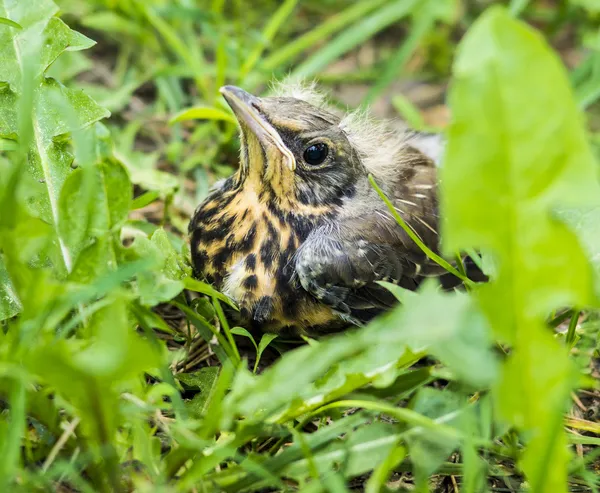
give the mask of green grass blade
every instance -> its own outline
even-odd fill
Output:
[[[278,49],[265,58],[260,67],[266,71],[272,71],[279,68],[308,49],[356,21],[360,20],[366,14],[390,1],[391,0],[374,0],[366,2],[364,1],[354,3],[341,12],[326,20],[305,34],[296,39],[291,41],[281,48]]]
[[[20,459],[21,447],[21,439],[25,432],[26,414],[26,399],[25,384],[21,378],[15,378],[12,384],[12,390],[10,398],[9,419],[5,428],[2,443],[0,447],[0,491],[10,491],[13,486],[13,481],[18,474],[18,468]]]
[[[292,73],[294,77],[309,77],[313,76],[341,56],[367,40],[377,33],[406,16],[410,13],[413,8],[418,4],[418,0],[396,0],[378,10],[345,30],[323,48],[299,65]]]
[[[285,21],[291,14],[298,2],[298,0],[285,0],[277,10],[273,14],[269,20],[263,31],[261,40],[248,56],[241,68],[239,77],[244,78],[255,66],[267,45],[271,43]]]

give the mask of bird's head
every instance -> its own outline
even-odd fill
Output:
[[[298,213],[323,211],[340,203],[344,197],[354,193],[357,183],[371,173],[385,183],[389,177],[397,178],[404,164],[409,168],[413,159],[439,161],[443,146],[439,136],[407,132],[405,128],[393,128],[388,123],[373,121],[367,113],[360,111],[342,114],[326,105],[324,97],[311,86],[293,85],[281,85],[276,96],[258,98],[235,86],[222,86],[221,92],[237,118],[240,127],[241,163],[237,176],[239,186],[252,187],[261,195],[277,202],[279,207],[291,209]]]
[[[340,202],[344,195],[351,194],[358,177],[366,174],[360,154],[352,143],[344,127],[342,118],[322,104],[316,93],[291,94],[260,98],[252,95],[235,86],[224,86],[221,92],[237,118],[240,128],[241,152],[241,164],[238,173],[240,185],[254,187],[259,193],[268,194],[282,206],[298,210],[326,207]]]

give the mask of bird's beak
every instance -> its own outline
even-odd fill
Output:
[[[220,92],[223,96],[233,111],[239,123],[249,129],[263,145],[274,146],[279,150],[286,160],[289,168],[294,171],[296,166],[296,162],[293,154],[284,143],[276,130],[269,122],[260,108],[260,99],[235,86],[224,86],[220,88]]]

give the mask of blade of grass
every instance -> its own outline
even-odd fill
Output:
[[[177,390],[177,386],[171,370],[165,364],[159,369],[162,379],[172,387],[175,391],[172,396],[173,407],[177,416],[183,419],[187,418],[187,412],[180,394]],[[142,328],[148,339],[158,351],[162,351],[162,346],[151,326],[148,324],[147,319],[143,314],[137,303],[131,304],[131,309],[136,318],[138,323]]]
[[[8,25],[8,26],[21,30],[23,29],[21,25],[14,21],[5,17],[0,17],[0,24]]]
[[[406,16],[417,4],[417,0],[397,0],[380,9],[344,31],[322,49],[300,64],[292,74],[296,77],[311,77],[341,56],[364,42],[375,34]]]
[[[210,285],[189,277],[184,280],[184,284],[186,289],[213,297],[215,297],[224,302],[233,309],[238,310],[238,309],[234,302],[226,296],[219,292]]]
[[[240,353],[239,352],[235,340],[232,335],[229,324],[226,317],[218,298],[213,296],[212,298],[212,302],[224,332],[230,344],[237,361],[241,361]]]
[[[206,342],[210,343],[214,336],[219,344],[210,344],[220,361],[224,365],[230,360],[236,367],[240,360],[236,356],[228,341],[223,336],[214,326],[202,318],[201,316],[185,305],[176,301],[172,301],[171,304],[183,311],[186,316],[196,327]]]
[[[374,0],[367,2],[357,2],[347,8],[341,12],[331,17],[316,27],[305,34],[290,42],[264,59],[261,65],[264,70],[268,71],[272,71],[282,66],[301,53],[354,22],[362,19],[364,15],[384,4],[391,0]]]
[[[273,14],[269,20],[262,33],[261,41],[258,43],[247,57],[240,70],[240,78],[244,78],[255,66],[267,45],[271,43],[274,38],[281,28],[286,19],[290,16],[297,4],[299,0],[285,0]]]
[[[173,124],[177,122],[192,120],[203,120],[226,121],[235,124],[236,122],[235,118],[229,113],[217,108],[202,106],[187,108],[178,113],[169,120],[169,124]]]
[[[577,340],[576,329],[577,325],[581,313],[582,312],[578,310],[574,310],[572,315],[570,321],[566,337],[566,343],[568,348],[571,349],[573,348]]]
[[[0,456],[0,491],[11,491],[13,484],[13,480],[18,473],[18,467],[21,450],[21,439],[25,432],[26,416],[26,399],[25,384],[22,378],[17,378],[13,381],[13,385],[10,397],[10,416],[8,425],[5,429],[5,434]]]
[[[210,95],[206,75],[198,59],[192,56],[190,51],[184,42],[182,41],[177,32],[173,27],[158,15],[155,12],[151,6],[145,5],[139,0],[134,0],[141,12],[143,12],[148,21],[159,33],[170,47],[173,53],[177,55],[180,59],[192,69],[196,85],[207,101],[210,100]]]
[[[389,415],[416,428],[422,428],[434,431],[447,436],[449,438],[463,440],[464,438],[458,430],[443,423],[455,417],[456,413],[451,414],[437,419],[432,419],[419,413],[407,408],[396,407],[387,403],[361,400],[340,400],[321,407],[311,413],[312,416],[316,416],[327,410],[337,408],[357,408],[384,413]]]

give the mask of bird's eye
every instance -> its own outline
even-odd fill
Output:
[[[318,165],[324,162],[328,155],[329,151],[327,145],[323,143],[317,143],[310,146],[305,150],[304,155],[304,159],[308,164],[313,165]]]

